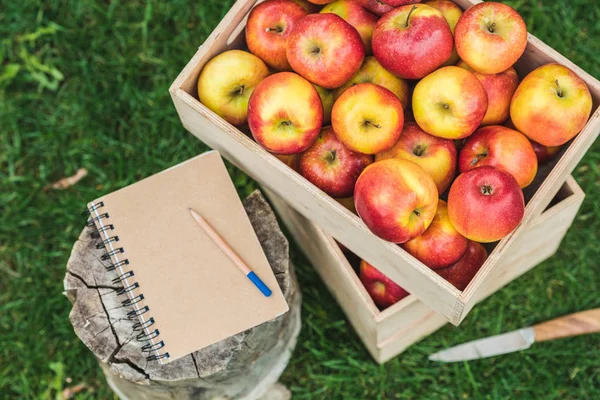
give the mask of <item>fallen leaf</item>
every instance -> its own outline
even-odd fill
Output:
[[[86,389],[87,389],[87,385],[83,383],[70,387],[65,388],[62,392],[62,399],[67,400],[73,398],[76,394]]]
[[[75,174],[69,177],[63,178],[50,185],[47,186],[43,189],[46,191],[50,189],[63,190],[68,188],[74,185],[84,178],[88,173],[87,169],[81,167]]]

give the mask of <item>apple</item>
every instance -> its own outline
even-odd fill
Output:
[[[452,33],[442,13],[434,8],[423,4],[400,6],[387,13],[378,21],[373,34],[372,43],[373,53],[381,65],[386,69],[397,76],[406,79],[421,79],[438,68],[448,60],[452,53],[453,45]]]
[[[286,45],[288,37],[298,20],[308,14],[306,10],[296,3],[290,0],[269,0],[260,4],[253,8],[249,15],[246,27],[246,42],[250,52],[261,58],[264,62],[272,68],[279,71],[291,70],[291,66],[288,62],[286,54]]]
[[[248,114],[248,125],[255,140],[270,152],[277,154],[294,154],[302,152],[309,148],[318,135],[322,127],[323,109],[319,95],[311,83],[297,74],[289,72],[280,72],[266,78],[256,87],[249,101]]]
[[[299,154],[287,154],[289,155],[281,154],[274,154],[274,156],[294,170],[298,172],[299,164]]]
[[[456,230],[468,239],[483,243],[498,241],[513,231],[523,219],[524,213],[524,198],[523,193],[517,181],[511,174],[493,166],[482,166],[463,173],[457,177],[450,189],[448,197],[448,214],[452,223]]]
[[[409,295],[409,293],[378,270],[363,260],[361,260],[359,276],[362,283],[376,305],[381,309],[387,308]]]
[[[439,199],[436,214],[430,226],[423,234],[401,245],[403,249],[412,255],[424,264],[432,269],[444,268],[456,263],[462,258],[467,249],[467,244],[468,240],[457,231],[453,226],[448,216],[447,202]]]
[[[522,134],[505,126],[495,125],[478,129],[473,135],[468,138],[459,155],[459,168],[461,173],[486,165],[497,167],[511,174],[517,181],[521,188],[527,187],[537,175],[538,165],[537,157],[529,140]]]
[[[371,41],[374,29],[378,19],[378,17],[368,11],[353,0],[339,0],[325,6],[320,12],[323,13],[332,13],[337,15],[346,21],[356,29],[361,37],[364,46],[365,54],[372,54]]]
[[[321,5],[323,5],[331,3],[335,1],[336,0],[307,0],[310,2],[314,4]]]
[[[344,198],[334,198],[336,201],[347,209],[354,214],[357,214],[356,209],[354,203],[354,198],[352,197],[348,197]]]
[[[436,272],[459,290],[464,291],[470,282],[475,276],[485,262],[488,256],[487,251],[481,244],[473,241],[469,241],[465,254],[457,263],[447,268],[435,270]]]
[[[397,142],[388,150],[378,154],[374,157],[376,161],[392,158],[403,158],[414,162],[426,171],[435,182],[439,194],[444,193],[451,183],[455,176],[457,160],[457,150],[452,140],[439,138],[425,133],[414,121],[404,124],[404,128]]]
[[[409,160],[395,158],[375,162],[367,167],[360,176],[356,184],[354,194],[355,206],[358,214],[373,233],[384,240],[396,243],[403,243],[411,240],[422,234],[430,225],[436,213],[438,201],[438,193],[435,183],[431,178],[421,167]]]
[[[327,13],[325,14],[310,14],[299,20],[288,37],[286,54],[289,63],[296,72],[315,84],[330,89],[340,87],[353,77],[361,66],[364,59],[364,48],[361,37],[355,28],[335,14]]]
[[[335,95],[336,100],[346,90],[350,87],[360,83],[372,83],[383,87],[389,90],[397,96],[401,103],[404,110],[408,105],[410,94],[410,88],[408,82],[395,76],[381,66],[375,57],[370,56],[365,58],[364,62],[358,72],[347,83],[336,90]]]
[[[452,1],[448,0],[433,0],[423,3],[434,8],[438,10],[442,13],[448,24],[453,35],[454,35],[456,25],[458,21],[463,14],[462,8]],[[454,45],[450,58],[442,65],[445,66],[456,65],[460,58]]]
[[[508,119],[510,115],[510,104],[512,97],[516,90],[519,84],[519,79],[516,70],[512,67],[498,74],[482,74],[475,71],[470,67],[464,61],[460,61],[457,66],[472,72],[482,84],[486,92],[488,100],[488,107],[481,125],[499,125],[505,123]]]
[[[531,144],[536,155],[538,161],[538,165],[544,164],[550,161],[555,158],[560,151],[563,146],[544,146],[536,142],[532,141],[531,140]]]
[[[467,10],[457,23],[454,34],[456,49],[461,59],[477,72],[488,74],[494,74],[502,72],[514,65],[524,52],[527,44],[527,27],[522,17],[510,6],[497,2],[486,2],[477,4]]]
[[[385,4],[389,5],[393,7],[403,6],[403,5],[419,3],[422,0],[378,0],[381,2]]]
[[[335,101],[334,92],[333,90],[327,89],[313,84],[318,93],[321,100],[322,105],[323,109],[323,125],[327,125],[331,123],[331,119],[332,109]]]
[[[345,198],[353,195],[355,184],[362,171],[373,162],[372,156],[351,151],[339,141],[331,127],[324,127],[310,148],[300,155],[299,166],[300,174],[320,189],[335,198]]]
[[[568,68],[558,64],[548,64],[537,68],[525,77],[517,89],[511,101],[510,112],[512,121],[519,131],[534,141],[545,146],[558,146],[562,145],[577,135],[585,126],[589,118],[592,108],[592,98],[585,82],[575,73]]]
[[[368,10],[374,13],[379,16],[381,16],[386,13],[392,10],[394,8],[389,5],[384,3],[380,0],[354,0],[359,4]]]
[[[412,106],[415,119],[418,124],[425,132],[438,137],[449,139],[460,139],[470,136],[479,126],[486,112],[488,106],[487,95],[483,86],[473,73],[455,66],[448,66],[440,69],[423,78],[416,86],[413,93]]]
[[[369,83],[363,83],[350,87],[338,98],[333,107],[332,114],[332,125],[335,132],[340,141],[353,151],[368,154],[375,154],[389,149],[398,139],[402,131],[404,120],[403,110],[400,100],[389,90],[377,85]]]
[[[293,1],[301,6],[309,13],[318,13],[320,10],[321,6],[310,2],[307,0],[291,0]]]
[[[269,75],[268,67],[260,58],[250,53],[239,50],[230,50],[216,56],[207,63],[200,74],[197,85],[200,102],[231,124],[238,126],[243,125],[247,120],[249,99],[258,84]]]

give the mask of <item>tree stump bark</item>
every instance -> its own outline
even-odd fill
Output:
[[[84,229],[74,247],[68,263],[64,284],[66,295],[73,304],[70,320],[77,335],[98,359],[109,385],[123,399],[287,399],[291,397],[289,391],[277,381],[288,363],[300,329],[300,309],[301,297],[296,279],[289,257],[289,244],[280,229],[274,214],[262,195],[257,190],[243,202],[244,206],[290,308],[289,312],[273,320],[229,338],[163,366],[156,362],[147,362],[132,329],[134,322],[127,319],[126,314],[132,307],[121,307],[122,296],[117,296],[115,291],[121,288],[111,282],[115,273],[106,271],[100,257],[105,251],[96,249],[97,240],[90,238],[91,229]]]

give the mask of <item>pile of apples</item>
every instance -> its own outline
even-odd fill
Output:
[[[542,65],[520,80],[513,66],[524,53],[527,43],[527,27],[521,16],[510,6],[495,2],[480,3],[464,11],[450,0],[382,0],[268,0],[255,6],[249,15],[245,31],[247,50],[230,50],[218,55],[206,64],[198,80],[198,94],[201,102],[228,122],[250,132],[255,141],[299,172],[302,176],[358,214],[373,233],[383,239],[397,244],[463,291],[488,255],[481,243],[496,242],[512,232],[522,220],[524,213],[523,189],[535,179],[539,163],[547,161],[583,129],[591,113],[592,99],[586,84],[571,70],[559,64]],[[360,274],[368,288],[373,281],[380,290],[385,277],[363,261]],[[391,302],[375,300],[383,308]]]

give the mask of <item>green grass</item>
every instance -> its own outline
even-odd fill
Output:
[[[83,381],[91,387],[77,398],[112,398],[95,359],[74,335],[68,319],[70,304],[61,293],[66,260],[84,222],[79,214],[86,201],[129,184],[204,151],[206,147],[182,128],[166,89],[229,8],[233,0],[172,1],[24,0],[1,2],[0,21],[0,398],[52,398],[63,388]],[[427,362],[427,354],[456,343],[520,327],[566,313],[600,306],[599,292],[600,228],[600,146],[596,144],[573,173],[588,195],[574,225],[556,256],[474,309],[460,328],[446,327],[383,366],[375,365],[327,290],[297,248],[292,249],[304,295],[303,328],[294,357],[283,378],[296,398],[365,399],[421,398],[460,399],[585,399],[600,398],[600,349],[597,335],[535,345],[530,351],[485,360],[448,365]],[[600,5],[594,0],[522,0],[509,2],[523,14],[530,31],[600,79]],[[47,184],[73,173],[82,166],[91,173],[77,185],[65,191],[43,191]],[[240,171],[229,169],[242,197],[257,186]]]

